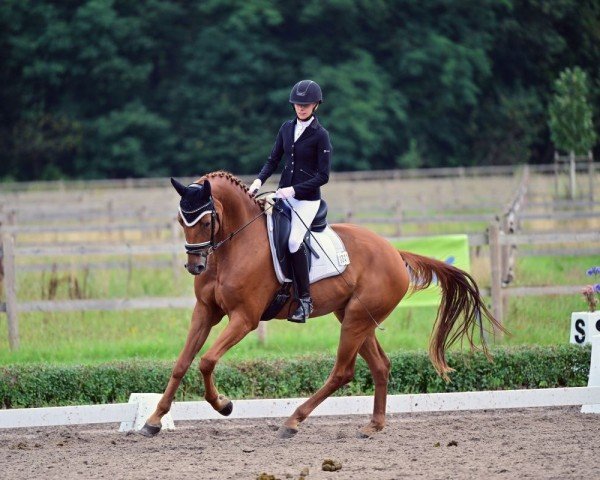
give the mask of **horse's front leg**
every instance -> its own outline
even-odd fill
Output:
[[[184,376],[196,355],[205,342],[212,328],[221,318],[219,312],[213,311],[203,304],[197,301],[192,315],[191,324],[185,344],[179,355],[164,393],[155,410],[148,418],[140,433],[146,436],[155,436],[161,431],[161,418],[169,412],[176,392]]]
[[[258,322],[255,323],[249,320],[250,316],[241,312],[232,312],[227,326],[220,334],[215,342],[206,352],[201,358],[199,366],[204,381],[205,389],[205,399],[210,403],[212,407],[222,415],[227,416],[232,412],[233,404],[230,399],[223,395],[219,394],[214,382],[213,373],[217,363],[222,356],[232,347],[238,343],[250,332],[257,327]]]

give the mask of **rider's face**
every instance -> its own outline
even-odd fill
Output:
[[[311,103],[309,104],[294,104],[295,111],[298,118],[303,121],[307,120],[312,114],[314,110],[318,103]]]

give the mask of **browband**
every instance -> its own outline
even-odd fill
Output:
[[[197,209],[193,211],[188,212],[184,211],[179,206],[179,212],[184,223],[187,227],[191,227],[195,225],[199,222],[201,218],[207,214],[215,212],[212,210],[206,210],[200,213],[197,217],[193,219],[188,221],[189,214],[195,213],[201,210],[208,205],[212,203],[210,200],[208,203]]]

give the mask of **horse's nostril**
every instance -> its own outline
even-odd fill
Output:
[[[185,266],[188,272],[194,275],[199,275],[205,268],[205,266],[201,264],[197,265],[186,263]]]

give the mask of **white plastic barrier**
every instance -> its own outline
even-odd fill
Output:
[[[136,405],[135,415],[133,421],[123,421],[120,426],[119,431],[124,432],[132,430],[137,431],[143,427],[147,419],[154,411],[162,395],[154,393],[134,393],[130,395],[129,404]],[[162,429],[171,430],[175,428],[171,411],[162,418]]]
[[[399,413],[542,407],[582,405],[582,413],[600,413],[600,334],[592,337],[592,351],[588,387],[561,388],[424,394],[388,395],[387,409],[388,413]],[[128,404],[117,404],[0,410],[0,428],[10,428],[121,422],[120,431],[139,430],[147,418],[154,410],[161,396],[155,393],[133,393]],[[206,402],[174,402],[170,413],[163,418],[163,429],[174,429],[174,421],[190,420],[286,417],[307,398],[286,399],[236,400],[232,414],[228,417],[222,417]],[[350,397],[329,397],[311,415],[336,415],[371,414],[373,406],[373,396],[354,396]]]
[[[591,337],[592,348],[590,364],[590,369],[588,379],[588,388],[600,386],[600,335],[596,334]],[[600,404],[591,401],[590,404],[583,404],[581,411],[583,413],[600,413]]]

